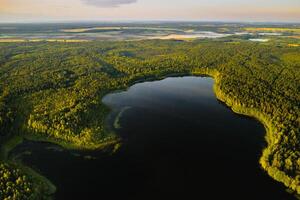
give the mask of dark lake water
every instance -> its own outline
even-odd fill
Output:
[[[111,154],[109,150],[105,151],[88,153],[92,158],[81,152],[71,152],[46,143],[36,143],[28,141],[16,148],[15,152],[27,152],[20,156],[24,162],[50,179],[58,188],[56,198],[60,200],[73,199],[115,199],[119,198],[132,200],[175,199],[247,199],[259,200],[264,199],[277,200],[294,199],[291,195],[286,192],[284,186],[271,179],[260,167],[258,161],[265,143],[264,139],[265,131],[263,125],[256,120],[238,115],[217,100],[213,92],[213,82],[212,78],[196,77],[181,77],[177,78],[168,78],[160,81],[140,83],[133,86],[127,91],[107,95],[102,101],[113,109],[108,121],[111,126],[115,125],[115,130],[123,139],[124,143],[117,153]],[[122,114],[117,123],[113,120],[121,110]]]

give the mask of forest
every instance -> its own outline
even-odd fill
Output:
[[[149,79],[159,79],[176,74],[207,75],[212,76],[215,80],[215,90],[217,97],[231,107],[236,112],[257,118],[264,124],[267,131],[266,139],[267,145],[263,151],[260,161],[261,166],[270,176],[295,192],[300,194],[300,72],[300,46],[290,46],[291,43],[297,43],[298,39],[288,38],[276,41],[272,40],[265,43],[257,43],[232,37],[212,40],[206,39],[189,41],[171,40],[111,41],[98,41],[78,43],[46,42],[0,43],[0,199],[44,199],[45,195],[55,191],[51,184],[27,167],[8,159],[8,153],[18,142],[15,137],[33,140],[53,142],[69,149],[96,150],[105,146],[117,144],[120,140],[119,136],[105,127],[105,119],[110,110],[100,102],[103,96],[112,91],[126,88],[138,81]]]

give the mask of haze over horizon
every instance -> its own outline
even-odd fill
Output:
[[[40,22],[63,21],[145,21],[149,20],[182,21],[228,21],[251,22],[300,22],[300,0],[254,0],[250,1],[236,0],[167,0],[163,1],[157,0],[66,0],[62,1],[58,0],[0,0],[0,22]]]

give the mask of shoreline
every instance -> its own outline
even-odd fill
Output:
[[[295,195],[296,198],[300,199],[300,190],[299,185],[296,189],[292,184],[295,180],[287,175],[282,171],[273,166],[269,163],[269,159],[271,155],[271,150],[275,142],[271,140],[271,135],[274,134],[274,126],[267,116],[262,113],[258,110],[255,110],[250,108],[244,107],[240,105],[225,94],[220,88],[221,80],[220,82],[219,73],[218,73],[211,77],[215,80],[214,87],[214,91],[217,99],[224,103],[231,109],[234,113],[253,118],[257,120],[262,123],[266,131],[264,138],[267,145],[262,149],[262,153],[259,159],[259,163],[261,167],[272,179],[285,185],[287,188],[293,190],[292,195]],[[284,180],[276,177],[277,173],[284,177]]]
[[[270,137],[274,131],[274,126],[267,116],[262,113],[258,110],[244,107],[230,98],[221,90],[222,78],[220,73],[215,69],[201,68],[199,69],[195,69],[190,72],[164,74],[156,76],[140,77],[133,80],[129,80],[127,88],[121,88],[118,90],[110,91],[106,91],[101,100],[107,95],[113,92],[122,91],[126,91],[135,84],[144,82],[157,81],[167,78],[174,77],[194,76],[199,77],[211,77],[214,81],[213,89],[217,99],[226,104],[234,113],[254,118],[264,125],[266,132],[264,137],[267,145],[262,149],[262,153],[258,161],[263,170],[267,172],[270,177],[274,180],[283,183],[288,188],[294,191],[292,195],[300,194],[300,189],[298,185],[297,188],[292,186],[294,179],[288,176],[282,171],[274,167],[268,162],[272,152],[270,150],[274,144]],[[9,152],[22,142],[24,138],[32,141],[47,142],[59,145],[66,149],[71,150],[94,151],[103,149],[109,146],[118,145],[121,143],[121,139],[117,134],[115,138],[107,138],[92,145],[83,144],[85,145],[78,145],[74,144],[70,141],[64,141],[61,139],[56,139],[52,137],[48,137],[44,134],[26,133],[27,131],[22,135],[18,134],[7,140],[1,148],[1,160],[9,163],[8,156]],[[45,177],[39,174],[30,168],[21,163],[17,163],[13,163],[27,174],[33,178],[33,180],[38,181],[44,185],[47,185],[48,191],[55,193],[56,189],[54,185]],[[286,182],[280,179],[276,178],[276,174],[280,173],[287,181]],[[106,119],[112,111],[111,109],[106,115]]]

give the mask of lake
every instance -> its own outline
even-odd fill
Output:
[[[18,155],[25,163],[50,179],[58,188],[56,198],[60,200],[69,199],[137,199],[141,200],[166,199],[265,199],[280,200],[293,199],[293,196],[287,193],[284,186],[271,179],[261,168],[258,162],[263,149],[266,144],[264,139],[265,133],[263,125],[254,119],[235,114],[230,109],[216,99],[213,89],[213,79],[204,77],[177,77],[151,82],[138,83],[125,91],[109,94],[103,98],[103,102],[113,110],[108,118],[108,125],[123,138],[123,146],[115,153],[111,153],[110,149],[98,152],[77,152],[65,150],[53,144],[27,141],[17,147],[13,152],[26,152]]]

